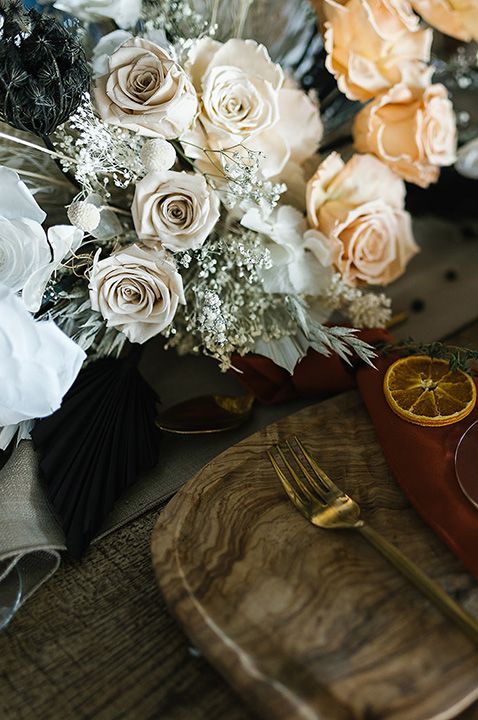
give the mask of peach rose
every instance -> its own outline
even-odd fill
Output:
[[[410,215],[404,210],[405,189],[404,182],[385,165],[372,155],[354,155],[346,165],[337,153],[332,153],[319,166],[307,187],[307,208],[309,224],[327,237],[331,247],[333,263],[349,285],[367,284],[382,285],[387,284],[403,274],[406,264],[418,250],[413,238]]]
[[[325,0],[322,11],[325,19],[324,28],[324,42],[327,53],[326,67],[336,77],[339,89],[350,99],[364,101],[368,100],[397,83],[402,81],[410,85],[424,86],[429,82],[430,71],[426,64],[430,58],[432,31],[428,29],[419,29],[416,20],[407,3],[401,0]]]
[[[116,124],[145,136],[170,138],[177,138],[191,125],[197,111],[197,99],[195,91],[188,77],[163,49],[151,41],[137,37],[128,39],[113,52],[108,61],[108,73],[98,78],[96,82],[95,93],[96,104],[102,119],[109,123]]]
[[[427,188],[430,183],[438,181],[439,167],[453,164],[456,157],[456,128],[454,111],[445,87],[439,83],[423,89],[409,87],[403,84],[398,84],[369,103],[359,112],[354,121],[353,132],[356,149],[365,153],[369,152],[374,154],[407,181]]]
[[[478,0],[411,0],[416,11],[431,25],[446,34],[464,41],[478,41]]]
[[[100,312],[109,327],[114,327],[126,335],[130,342],[142,344],[169,326],[174,318],[179,303],[185,303],[182,279],[174,264],[165,253],[155,249],[147,249],[133,244],[102,260],[99,260],[99,250],[95,258],[89,281],[90,301],[93,310]]]

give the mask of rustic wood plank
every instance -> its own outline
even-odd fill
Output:
[[[153,556],[160,585],[173,614],[216,667],[262,717],[272,720],[336,720],[371,717],[387,720],[428,720],[455,716],[478,697],[478,652],[475,646],[397,573],[374,549],[350,532],[317,530],[298,513],[286,497],[265,454],[264,449],[297,433],[319,458],[322,465],[360,504],[364,518],[451,592],[459,593],[460,601],[478,616],[478,583],[466,573],[460,563],[420,519],[390,475],[370,421],[358,393],[351,392],[307,408],[264,429],[217,457],[180,491],[159,518],[153,537]]]
[[[191,655],[189,643],[167,611],[154,579],[150,555],[150,533],[158,514],[157,510],[120,529],[91,548],[86,558],[80,563],[65,561],[57,573],[21,610],[8,630],[0,635],[0,717],[5,720],[143,720],[249,720],[250,716],[239,700],[203,658]]]

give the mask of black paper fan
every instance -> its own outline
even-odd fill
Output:
[[[73,557],[80,557],[125,489],[134,483],[140,473],[154,467],[158,460],[159,432],[155,424],[157,399],[152,389],[142,377],[132,360],[105,358],[92,363],[82,370],[74,384],[63,400],[61,408],[50,416],[37,422],[32,433],[33,442],[40,455],[40,474],[49,500],[65,531],[67,548]]]

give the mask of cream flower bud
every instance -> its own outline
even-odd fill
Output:
[[[70,221],[74,226],[83,231],[89,233],[93,232],[100,224],[101,217],[99,209],[91,203],[84,201],[80,201],[71,204],[67,210],[67,214]]]
[[[175,163],[176,159],[176,152],[172,144],[161,138],[154,138],[146,141],[141,150],[141,159],[147,171],[165,171],[171,169]]]

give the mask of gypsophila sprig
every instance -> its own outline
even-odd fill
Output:
[[[194,9],[190,0],[143,0],[142,11],[142,18],[146,35],[155,29],[165,31],[172,43],[186,39],[199,38],[207,31],[210,25],[210,13],[201,13]]]
[[[283,193],[287,191],[287,185],[282,182],[274,182],[263,178],[260,168],[261,162],[265,153],[247,148],[243,143],[223,149],[201,148],[182,139],[182,144],[187,150],[189,146],[202,153],[208,164],[212,166],[212,170],[199,168],[204,174],[209,183],[220,193],[222,201],[226,208],[231,210],[239,205],[244,211],[251,207],[256,205],[267,215],[277,206]],[[191,161],[185,156],[186,161]]]
[[[69,120],[67,124],[58,129],[55,135],[56,146],[65,156],[73,158],[70,165],[66,159],[61,161],[65,172],[71,171],[86,194],[97,191],[105,197],[110,197],[112,187],[126,189],[146,173],[141,157],[141,149],[145,140],[137,135],[116,125],[107,124],[95,116],[89,94],[86,93],[78,110]]]
[[[287,189],[287,184],[263,179],[260,172],[260,161],[264,154],[259,151],[254,151],[244,148],[245,152],[241,151],[230,152],[226,151],[221,151],[223,169],[225,180],[224,203],[229,209],[233,209],[239,203],[244,210],[253,205],[258,205],[267,215],[278,203],[281,196]]]
[[[261,337],[266,340],[276,339],[293,332],[294,327],[283,298],[265,292],[260,277],[261,271],[270,267],[270,255],[256,233],[237,228],[212,239],[198,252],[185,254],[179,261],[186,269],[184,274],[185,284],[186,306],[179,312],[169,333],[169,345],[175,347],[181,352],[203,352],[216,358],[224,370],[230,367],[232,353],[244,354],[252,350],[257,339]]]
[[[383,293],[374,293],[351,286],[344,282],[340,273],[335,273],[332,278],[330,287],[324,299],[325,305],[332,310],[338,310],[343,312],[356,328],[373,328],[386,327],[391,317],[391,300]]]

